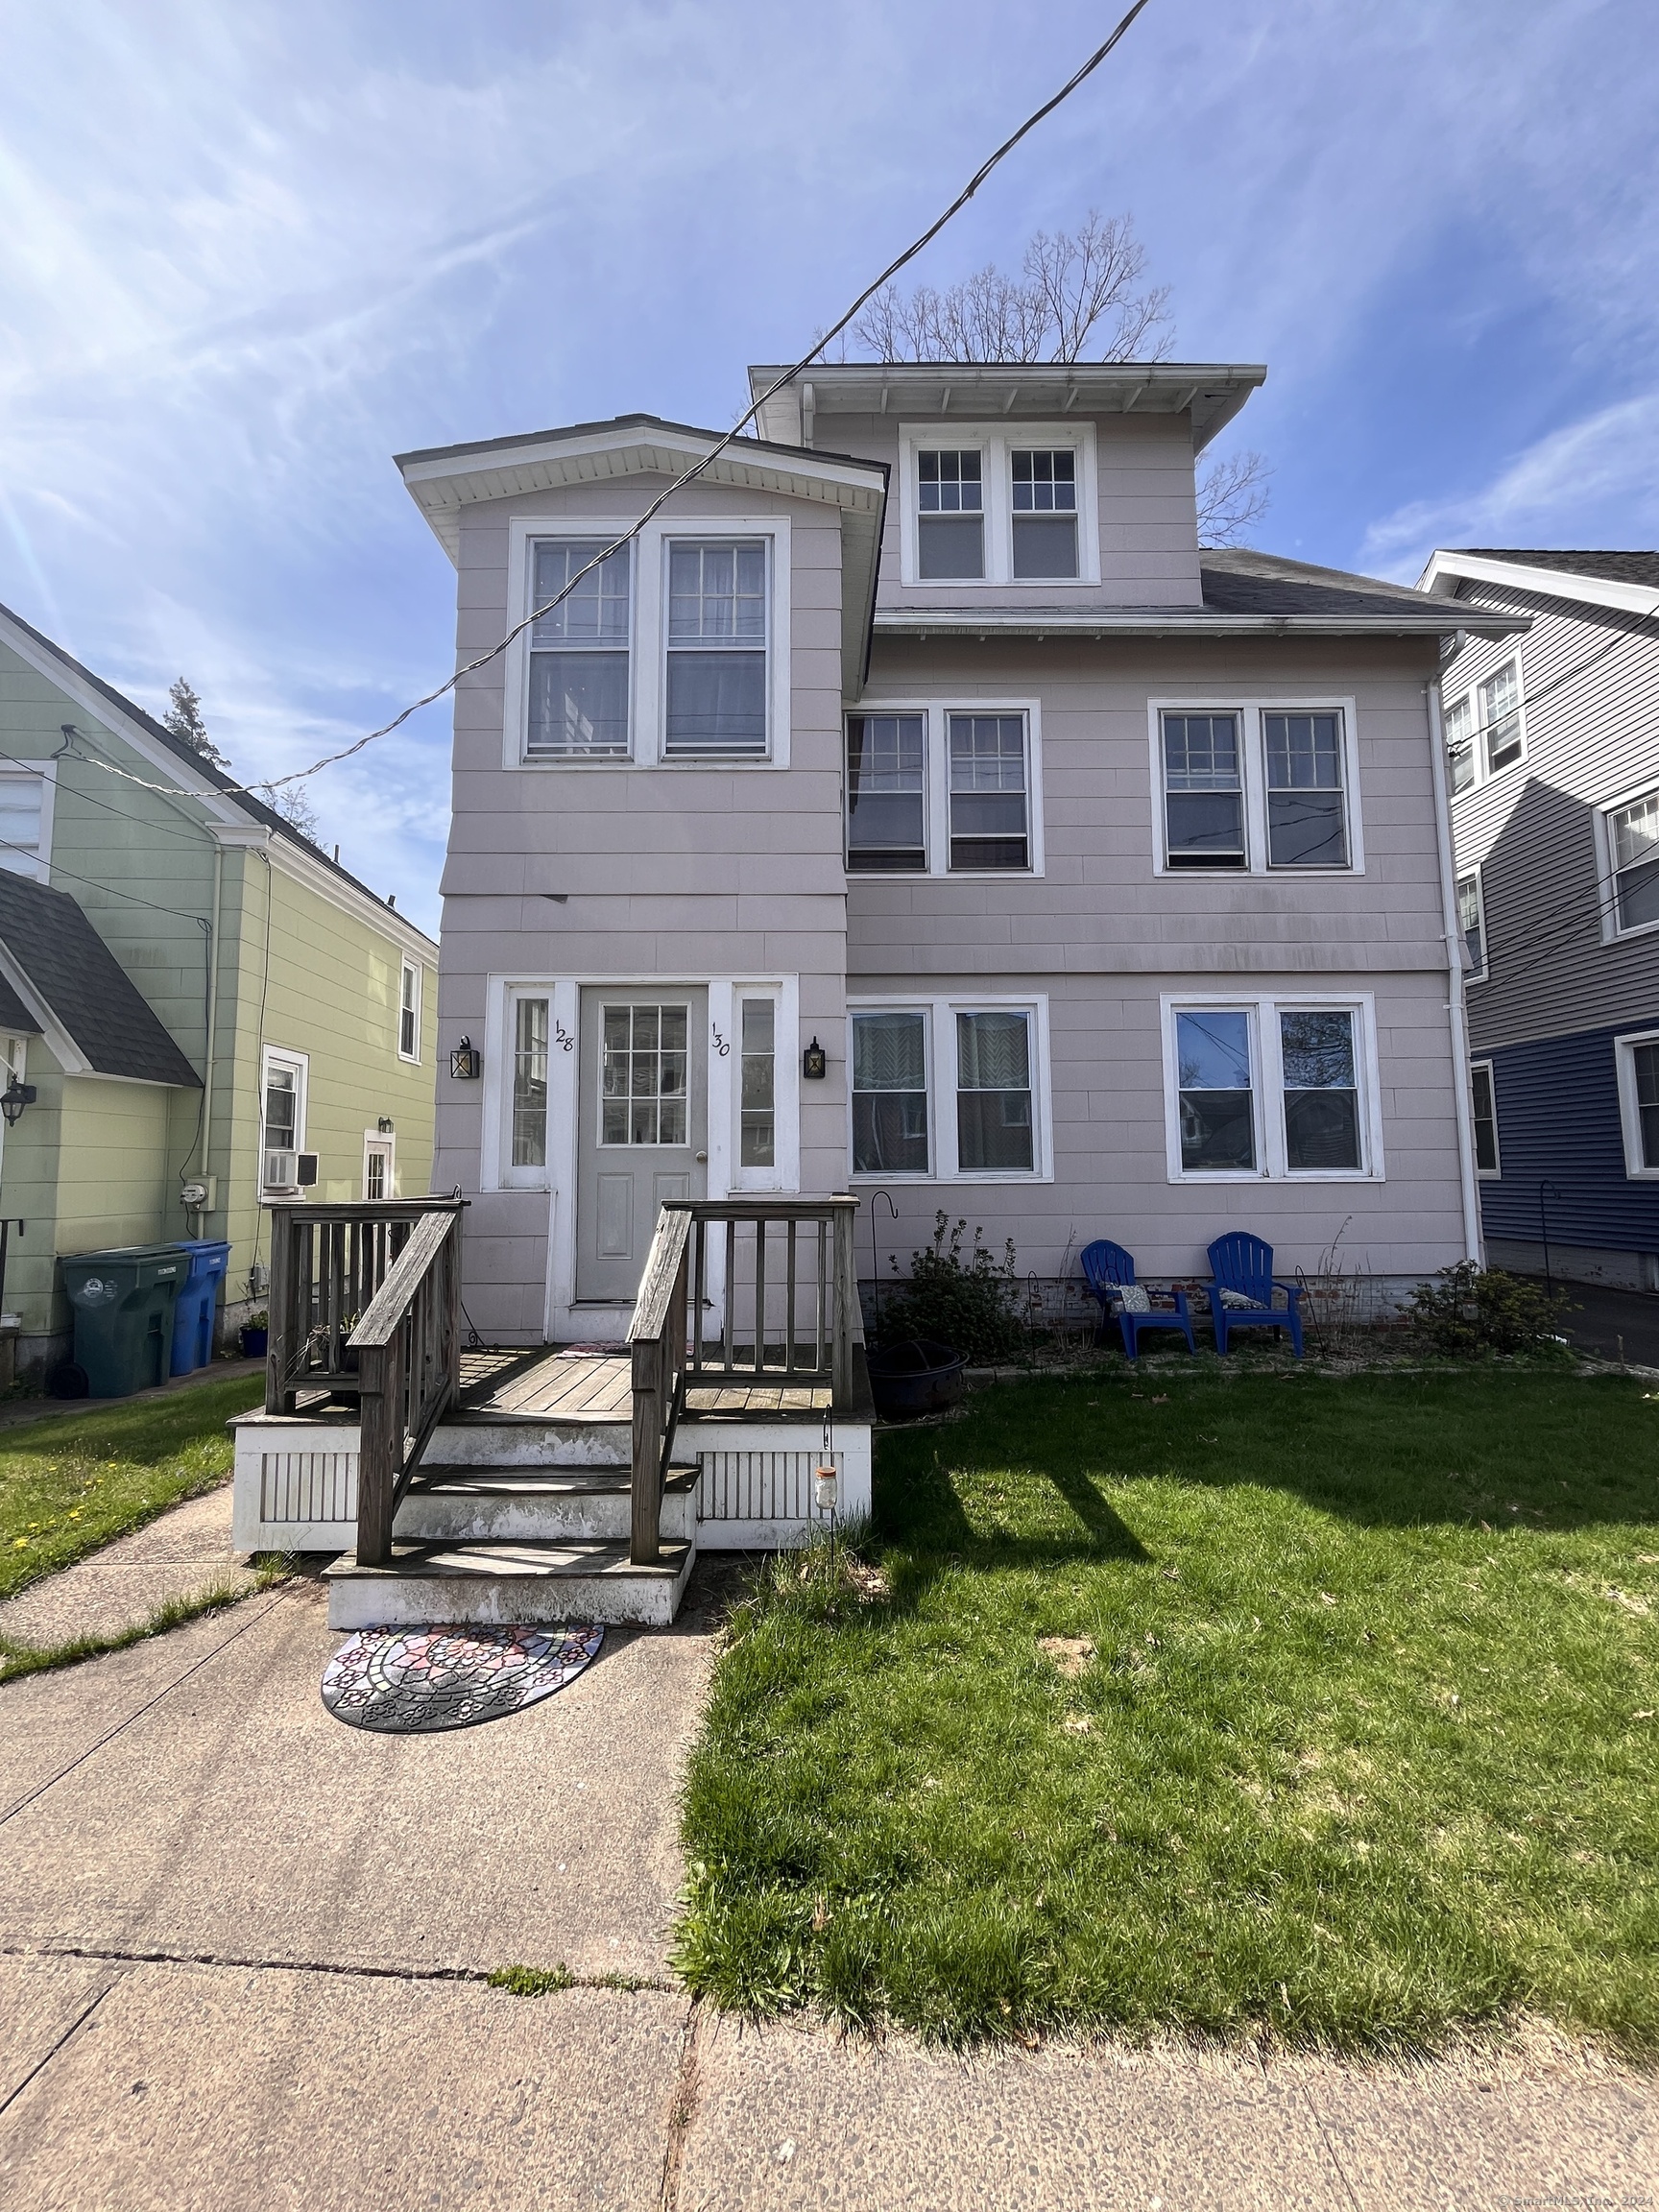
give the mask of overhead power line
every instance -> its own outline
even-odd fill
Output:
[[[252,784],[218,784],[217,791],[254,796],[301,781],[351,757],[399,728],[416,713],[448,694],[463,680],[494,661],[526,630],[559,605],[584,578],[631,542],[675,494],[706,472],[779,391],[802,374],[854,320],[873,297],[917,257],[968,204],[1005,157],[1095,72],[1150,2],[1135,0],[1108,36],[1051,97],[1041,105],[987,157],[946,209],[869,284],[801,359],[776,378],[704,457],[679,475],[629,528],[578,569],[553,596],[535,608],[490,649],[459,668],[442,684],[402,709],[386,724],[306,768]],[[200,789],[162,786],[101,759],[92,763],[124,780],[167,796],[201,797]]]

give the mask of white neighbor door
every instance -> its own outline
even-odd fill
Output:
[[[705,988],[659,986],[584,988],[580,998],[576,1300],[630,1307],[636,1295],[661,1205],[665,1199],[701,1197],[706,1194],[708,994]]]

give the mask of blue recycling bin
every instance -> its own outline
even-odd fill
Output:
[[[181,1277],[174,1312],[171,1345],[171,1375],[181,1376],[208,1364],[213,1358],[215,1318],[220,1284],[226,1276],[230,1246],[227,1241],[199,1239],[180,1241],[174,1248],[189,1259],[188,1270]]]

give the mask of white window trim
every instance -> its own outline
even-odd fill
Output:
[[[895,1182],[912,1186],[942,1182],[972,1185],[1027,1185],[1054,1181],[1048,1001],[1046,995],[957,994],[943,998],[912,994],[849,998],[847,1025],[847,1161],[850,1180],[861,1188]],[[1029,1170],[963,1170],[959,1167],[956,1113],[957,1074],[955,1014],[1016,1010],[1031,1018],[1030,1039],[1034,1167]],[[853,1016],[879,1012],[913,1012],[924,1016],[928,1120],[929,1166],[926,1173],[853,1169]]]
[[[0,783],[29,781],[39,784],[39,835],[33,862],[11,869],[12,873],[49,883],[57,778],[57,760],[49,759],[35,763],[14,764],[10,762],[0,767]]]
[[[1502,1179],[1502,1138],[1498,1116],[1494,1063],[1488,1056],[1470,1060],[1471,1112],[1471,1130],[1473,1135],[1475,1118],[1473,1110],[1473,1077],[1477,1070],[1483,1070],[1487,1077],[1493,1108],[1492,1123],[1494,1148],[1497,1164],[1491,1168],[1480,1168],[1477,1155],[1475,1168],[1478,1180],[1494,1181]]]
[[[397,1050],[398,1058],[412,1065],[421,1065],[421,1029],[423,1007],[423,974],[421,964],[404,955],[400,962],[397,1022]],[[403,998],[405,979],[412,974],[416,978],[413,1003],[415,1048],[413,1052],[405,1052],[402,1046],[402,1030]]]
[[[265,1182],[265,1164],[268,1151],[266,1121],[266,1096],[271,1070],[282,1068],[292,1070],[296,1077],[296,1110],[294,1149],[297,1154],[307,1150],[306,1134],[308,1111],[309,1054],[268,1045],[261,1051],[259,1105],[258,1186],[262,1197],[292,1191],[292,1186],[275,1187]]]
[[[1088,422],[991,422],[948,420],[900,425],[901,500],[901,582],[928,589],[982,591],[988,588],[1020,592],[1071,590],[1100,584],[1099,506],[1094,425]],[[1011,455],[1014,450],[1071,448],[1077,455],[1078,577],[1015,580],[1013,576]],[[916,455],[922,450],[981,450],[985,575],[976,579],[921,579],[919,571],[918,541],[919,495]]]
[[[369,1165],[372,1154],[382,1150],[387,1156],[387,1197],[397,1197],[396,1135],[376,1129],[365,1129],[364,1138],[361,1189],[364,1202],[369,1202]]]
[[[1600,901],[1601,941],[1606,944],[1626,942],[1659,931],[1659,920],[1627,927],[1620,924],[1618,910],[1616,855],[1612,817],[1628,806],[1654,794],[1655,785],[1650,774],[1636,785],[1625,789],[1611,798],[1595,803],[1594,823]]]
[[[1634,1049],[1637,1046],[1659,1044],[1659,1029],[1650,1029],[1615,1037],[1615,1049],[1626,1177],[1630,1180],[1659,1181],[1659,1164],[1644,1166],[1634,1057]]]
[[[548,1190],[555,1171],[553,1145],[556,1083],[569,1090],[569,1116],[575,1112],[575,1000],[549,978],[494,977],[491,979],[490,1008],[484,1044],[483,1110],[480,1153],[480,1187],[486,1190]],[[512,1166],[513,1061],[518,1000],[543,998],[548,1001],[547,1134],[543,1166],[537,1167]]]
[[[841,770],[844,858],[847,850],[848,817],[846,723],[854,715],[920,714],[924,720],[924,832],[926,866],[920,871],[849,872],[849,882],[915,881],[937,878],[959,882],[1023,881],[1046,875],[1043,790],[1043,750],[1041,702],[1034,696],[976,698],[935,694],[924,699],[863,699],[843,713]],[[1026,741],[1028,866],[1023,870],[950,870],[950,854],[948,716],[953,713],[1021,714],[1025,718]]]
[[[1167,1181],[1174,1185],[1256,1184],[1265,1179],[1289,1184],[1383,1182],[1385,1178],[1374,1000],[1371,993],[1238,993],[1211,991],[1162,995],[1160,1000],[1163,1046]],[[1278,1014],[1301,1009],[1350,1012],[1355,1018],[1356,1065],[1364,1164],[1358,1169],[1289,1170],[1287,1164],[1283,1107],[1283,1073]],[[1176,1014],[1206,1009],[1242,1010],[1249,1016],[1252,1061],[1252,1106],[1258,1165],[1253,1170],[1188,1170],[1182,1166]]]
[[[591,773],[651,766],[678,773],[710,769],[720,773],[787,769],[790,757],[791,525],[786,516],[678,515],[647,523],[633,546],[629,650],[629,752],[591,757],[526,757],[530,661],[529,631],[522,631],[507,648],[504,658],[503,766],[516,772]],[[664,752],[666,703],[666,546],[671,540],[721,541],[763,539],[768,548],[768,750],[764,756],[738,754],[670,757]],[[534,541],[558,538],[608,541],[631,528],[637,517],[516,516],[509,520],[508,605],[515,622],[530,613]]]
[[[1484,907],[1483,869],[1480,863],[1464,867],[1455,874],[1454,889],[1455,898],[1457,886],[1472,878],[1475,883],[1478,919],[1481,949],[1481,963],[1479,969],[1467,968],[1463,971],[1465,986],[1489,980],[1490,967],[1490,950]],[[1459,918],[1459,935],[1466,949],[1466,936]]]
[[[1358,766],[1357,701],[1353,695],[1302,696],[1280,694],[1255,696],[1233,694],[1185,694],[1148,700],[1148,728],[1155,874],[1159,877],[1211,878],[1263,875],[1281,880],[1341,879],[1363,877],[1365,868]],[[1348,865],[1340,867],[1269,867],[1267,855],[1267,774],[1264,719],[1268,713],[1309,713],[1337,711],[1342,729],[1343,794],[1349,852]],[[1231,711],[1239,714],[1246,852],[1244,868],[1170,866],[1168,858],[1163,733],[1164,714],[1207,714]]]

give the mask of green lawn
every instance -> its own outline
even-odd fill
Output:
[[[263,1378],[243,1376],[232,1381],[204,1383],[155,1398],[0,1429],[0,1598],[8,1597],[43,1575],[64,1567],[180,1501],[221,1483],[232,1468],[232,1447],[226,1421],[261,1402]]]
[[[757,2012],[809,2006],[854,2024],[891,2021],[948,2042],[1113,2026],[1386,2045],[1529,2008],[1648,2056],[1659,2047],[1659,1397],[1632,1379],[1579,1380],[1566,1370],[1420,1376],[1188,1378],[1158,1363],[1145,1377],[1037,1381],[980,1394],[962,1422],[880,1438],[870,1575],[818,1559],[779,1561],[734,1622],[687,1782],[683,1824],[690,1873],[678,1961],[694,1990]],[[1092,1645],[1069,1677],[1041,1638]]]

